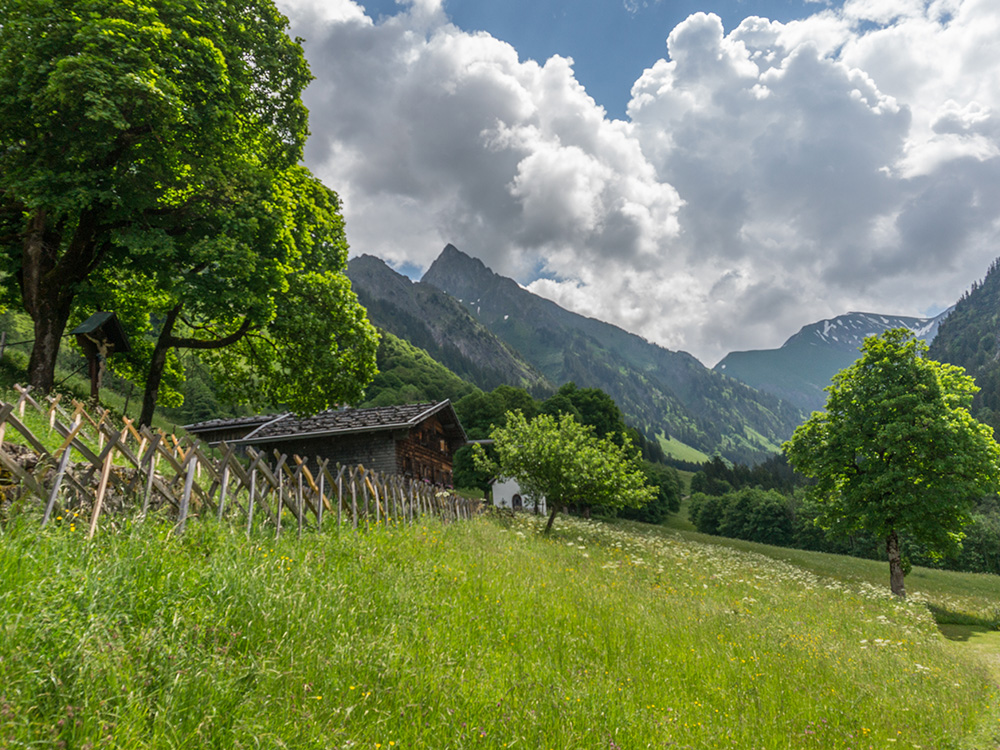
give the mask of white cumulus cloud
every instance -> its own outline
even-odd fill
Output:
[[[372,19],[353,1],[284,0],[295,34],[302,35],[316,80],[306,92],[313,134],[305,157],[310,167],[343,196],[352,251],[374,253],[396,264],[429,265],[447,241],[571,309],[621,325],[661,344],[690,351],[710,365],[729,350],[777,346],[803,324],[855,309],[914,315],[951,304],[1000,252],[1000,5],[990,0],[848,0],[839,11],[818,4],[815,15],[787,25],[752,16],[727,34],[717,16],[698,12],[665,33],[664,58],[637,76],[626,120],[612,120],[575,79],[572,59],[520,60],[514,47],[485,33],[467,33],[450,23],[439,0],[413,0],[390,18]]]

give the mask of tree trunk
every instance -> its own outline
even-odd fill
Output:
[[[56,359],[69,316],[69,304],[50,304],[54,301],[46,299],[43,303],[29,313],[34,320],[34,340],[28,366],[28,383],[35,389],[47,393],[54,387]]]
[[[905,599],[904,574],[899,547],[898,537],[894,529],[889,534],[886,541],[886,547],[888,559],[890,567],[890,586],[893,594]]]
[[[544,534],[549,534],[553,525],[555,517],[558,511],[558,506],[553,503],[552,509],[550,513],[548,521],[544,530]]]
[[[172,334],[174,325],[182,307],[178,305],[168,312],[152,354],[144,390],[142,408],[139,420],[139,426],[150,426],[154,414],[157,401],[159,387],[165,367],[167,353],[173,344],[174,338]]]
[[[144,390],[142,410],[139,421],[140,426],[150,426],[156,406],[159,387],[165,367],[167,352],[172,348],[217,349],[232,345],[241,339],[251,328],[250,318],[245,318],[238,329],[232,333],[215,339],[197,339],[174,336],[174,326],[182,310],[182,304],[178,303],[167,315],[153,352]]]
[[[53,279],[61,238],[47,227],[47,214],[43,211],[36,211],[30,218],[22,247],[22,262],[19,275],[23,303],[26,311],[33,321],[34,329],[34,340],[28,367],[28,378],[31,386],[43,392],[49,392],[54,384],[54,370],[62,336],[68,320],[72,302],[72,294],[65,294],[66,287]]]
[[[22,245],[22,261],[18,276],[25,310],[33,320],[35,338],[29,362],[28,375],[31,386],[46,393],[54,386],[54,373],[58,351],[70,315],[78,284],[86,279],[97,266],[107,249],[107,245],[97,242],[97,215],[94,210],[85,210],[79,216],[72,236],[64,246],[61,226],[53,226],[45,210],[37,210],[29,217]]]

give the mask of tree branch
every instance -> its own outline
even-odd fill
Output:
[[[239,341],[251,329],[251,321],[248,315],[244,319],[239,329],[232,333],[226,336],[213,339],[205,339],[189,338],[170,336],[168,342],[170,346],[180,348],[203,349],[212,349],[223,348]]]

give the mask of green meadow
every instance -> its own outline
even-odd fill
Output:
[[[64,521],[46,529],[15,521],[0,533],[0,747],[121,748],[760,748],[994,748],[1000,734],[1000,702],[984,649],[943,637],[923,596],[900,602],[866,580],[834,578],[759,553],[707,543],[636,525],[625,528],[561,517],[551,538],[538,535],[536,518],[522,517],[339,533],[252,537],[209,520],[191,524],[182,538],[154,519],[85,541],[83,530]],[[994,594],[964,592],[985,612]]]

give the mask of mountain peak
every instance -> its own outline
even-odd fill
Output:
[[[835,374],[854,362],[867,336],[880,334],[891,328],[907,328],[917,337],[928,342],[933,340],[940,325],[951,312],[950,308],[932,318],[924,318],[854,311],[804,326],[778,349],[731,352],[717,364],[715,369],[760,390],[773,394],[809,412],[823,408],[827,397],[824,390]]]
[[[350,259],[347,265],[347,275],[354,285],[363,284],[368,287],[377,287],[383,290],[393,289],[395,294],[407,294],[412,282],[405,276],[395,271],[382,259],[371,255],[363,254]]]
[[[480,260],[465,253],[449,243],[424,274],[421,281],[451,294],[460,300],[471,301],[469,297],[476,290],[481,290],[493,285],[500,277],[489,268]]]

